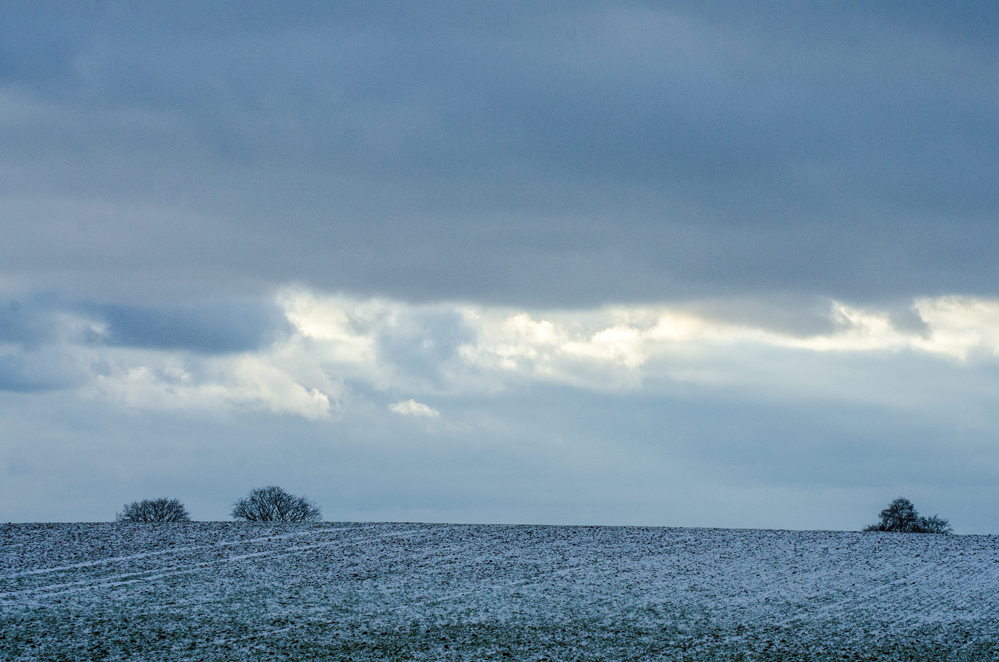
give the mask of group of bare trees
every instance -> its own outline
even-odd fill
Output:
[[[289,494],[277,485],[253,489],[248,496],[237,501],[232,506],[231,517],[250,522],[283,522],[298,523],[321,521],[321,512],[318,506],[303,496],[299,497]],[[125,505],[122,512],[116,515],[117,522],[147,523],[162,522],[189,522],[190,518],[183,504],[177,499],[160,498],[133,502]]]
[[[913,504],[907,499],[899,497],[880,513],[880,522],[863,528],[865,532],[888,532],[948,534],[952,532],[948,520],[942,519],[935,515],[928,517],[920,517]]]
[[[274,485],[251,490],[248,496],[235,502],[230,513],[233,518],[251,522],[280,522],[301,523],[321,521],[321,512],[318,506],[303,496],[299,497],[290,494],[281,488]],[[937,516],[921,517],[910,500],[899,497],[880,513],[880,523],[865,527],[864,532],[889,532],[950,534],[952,530],[948,521]],[[183,504],[178,499],[158,498],[160,499],[136,501],[125,505],[122,512],[117,514],[116,521],[141,523],[162,522],[187,522],[191,520]]]

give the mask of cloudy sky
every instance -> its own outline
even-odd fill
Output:
[[[453,2],[5,2],[0,15],[0,521],[98,521],[111,519],[127,500],[180,497],[195,519],[226,519],[232,502],[253,487],[275,483],[318,502],[326,519],[858,529],[898,495],[950,520],[958,533],[999,533],[999,7],[993,3]]]

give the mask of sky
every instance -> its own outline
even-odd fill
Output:
[[[100,2],[4,2],[0,25],[0,521],[108,521],[129,501],[165,496],[182,500],[195,520],[225,520],[234,500],[272,483],[317,502],[326,520],[571,524],[859,530],[895,497],[908,497],[922,514],[948,518],[957,533],[999,533],[999,9],[995,3],[793,2]]]

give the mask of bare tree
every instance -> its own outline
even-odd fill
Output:
[[[289,494],[277,485],[253,489],[248,496],[235,502],[231,513],[232,517],[252,522],[292,522],[297,523],[321,521],[321,515],[320,508],[304,497],[296,497]]]
[[[948,520],[942,519],[935,515],[929,518],[920,517],[913,504],[907,499],[901,497],[896,499],[885,509],[880,512],[880,523],[864,527],[864,532],[875,532],[879,531],[888,532],[948,534],[952,532]]]
[[[143,523],[166,522],[189,522],[190,518],[183,504],[177,499],[160,498],[153,500],[147,499],[126,504],[121,513],[116,514],[116,521],[121,522],[138,522]]]

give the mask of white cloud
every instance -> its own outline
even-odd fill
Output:
[[[889,357],[903,351],[968,361],[999,356],[999,301],[952,297],[916,300],[913,308],[925,324],[925,330],[898,329],[887,312],[831,301],[828,315],[833,330],[804,336],[791,334],[756,325],[719,321],[676,306],[623,306],[571,311],[529,311],[495,307],[460,305],[419,306],[384,300],[359,300],[290,289],[281,298],[290,319],[311,345],[314,359],[345,380],[361,380],[380,390],[463,393],[511,389],[522,381],[539,381],[597,390],[628,390],[645,388],[650,379],[720,384],[777,386],[818,388],[808,366],[837,360],[836,356],[875,354]],[[431,345],[439,341],[433,329],[409,329],[404,321],[429,311],[449,310],[469,334],[453,353],[436,364],[439,380],[433,384],[421,380],[379,345],[403,333],[409,342]],[[835,389],[836,384],[824,384],[820,390]]]
[[[622,306],[576,311],[529,311],[506,308],[450,304],[416,305],[387,300],[327,296],[299,288],[284,290],[276,299],[295,331],[264,349],[208,357],[178,350],[108,347],[85,340],[101,331],[82,315],[66,313],[57,319],[66,332],[53,334],[53,350],[43,353],[60,361],[86,394],[137,408],[210,410],[219,409],[257,409],[300,416],[313,420],[337,415],[352,391],[351,385],[406,394],[485,394],[518,389],[525,382],[543,382],[599,391],[622,391],[658,388],[665,383],[696,383],[708,387],[727,386],[814,397],[882,398],[876,391],[915,388],[903,382],[890,386],[866,364],[846,361],[849,356],[880,356],[888,360],[899,354],[944,358],[953,370],[999,357],[999,301],[957,296],[918,299],[912,307],[924,325],[916,330],[897,327],[887,312],[832,302],[829,309],[830,331],[802,336],[769,329],[763,324],[732,323],[669,306]],[[436,412],[412,399],[390,406],[396,414],[435,416]],[[43,354],[18,352],[17,360],[28,365]]]
[[[420,417],[437,418],[440,416],[440,412],[422,403],[411,399],[388,405],[388,409],[394,413],[402,415],[408,415]]]
[[[912,345],[924,351],[948,355],[965,361],[972,355],[999,356],[999,301],[953,296],[947,297],[918,299],[915,303],[915,308],[929,328],[928,338],[915,338]]]
[[[330,396],[316,388],[310,388],[297,381],[291,371],[279,365],[273,356],[242,355],[196,362],[197,366],[186,365],[182,357],[172,356],[164,352],[118,353],[106,374],[97,374],[86,390],[91,395],[123,404],[130,407],[151,409],[206,410],[245,408],[266,410],[276,413],[299,415],[312,421],[331,416]]]

